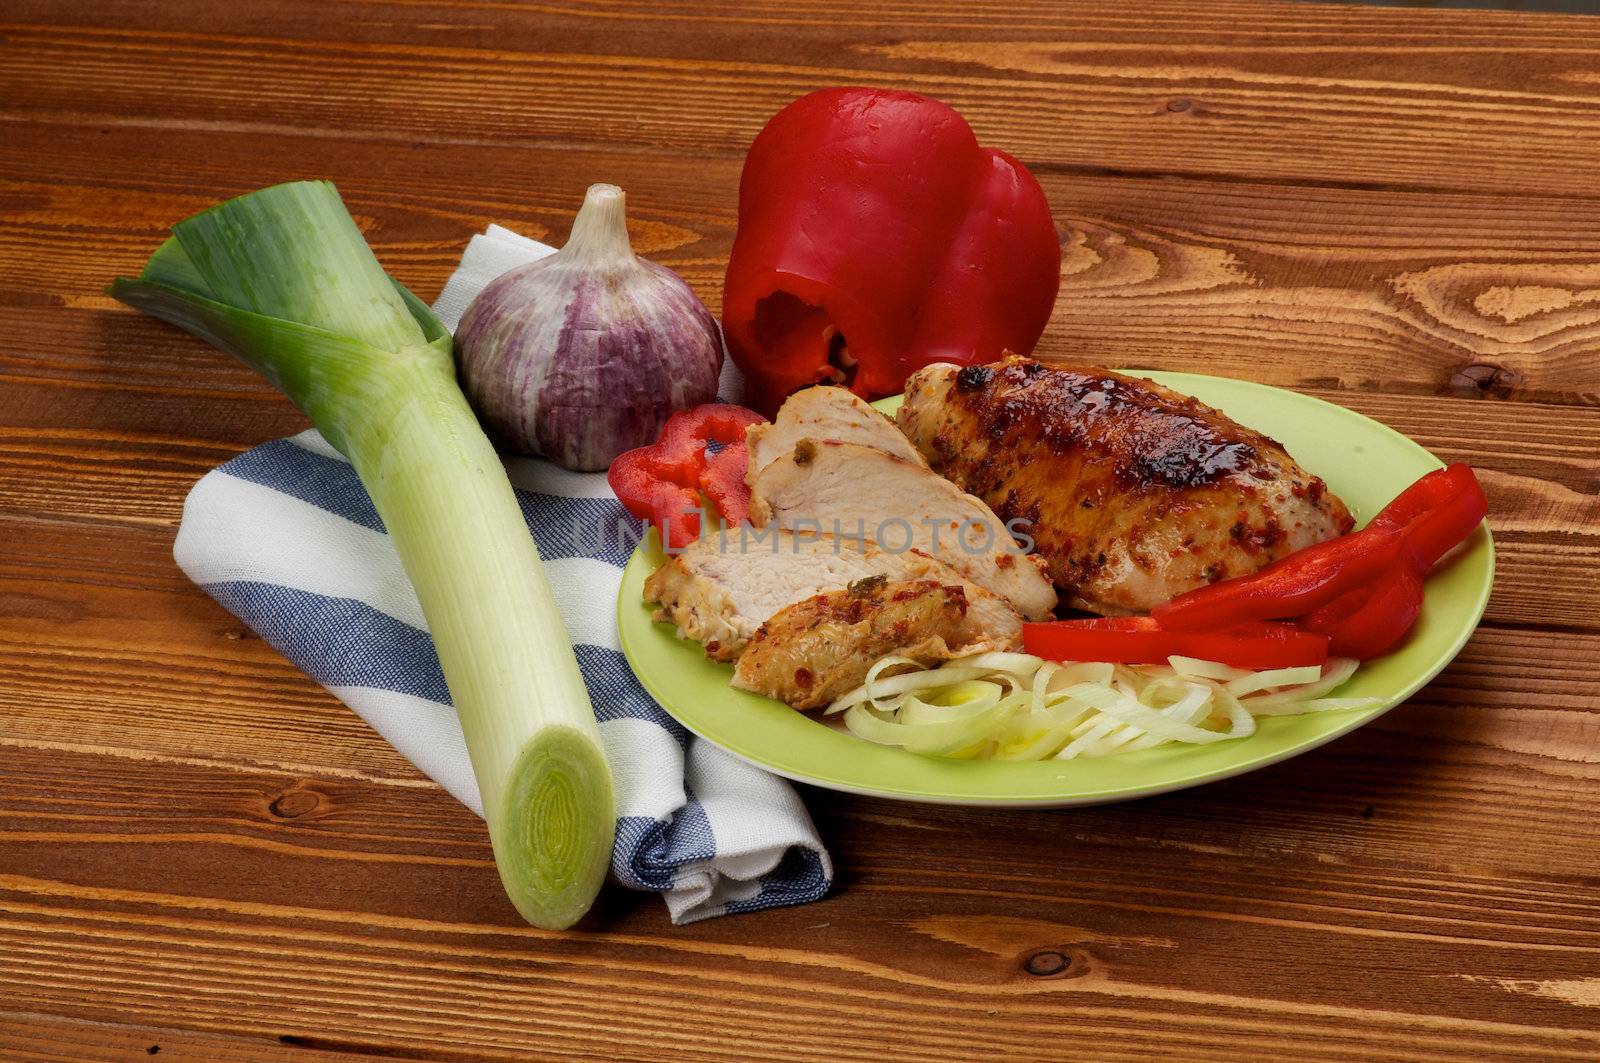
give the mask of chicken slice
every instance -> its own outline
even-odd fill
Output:
[[[776,698],[802,710],[822,707],[861,684],[872,665],[887,654],[899,654],[928,665],[952,657],[950,646],[958,642],[968,608],[962,586],[930,580],[889,581],[880,576],[863,579],[844,589],[815,595],[780,609],[755,632],[735,668],[732,686]]]
[[[837,536],[863,535],[887,551],[920,550],[947,564],[969,581],[1004,598],[1026,619],[1050,617],[1058,599],[1041,563],[1021,552],[1007,529],[985,503],[923,467],[859,444],[801,439],[789,453],[770,462],[753,480],[750,518],[756,526],[827,532]]]
[[[921,454],[889,418],[846,389],[832,386],[816,386],[798,392],[786,400],[773,422],[749,426],[745,433],[748,450],[747,481],[753,483],[755,475],[772,461],[792,451],[796,443],[803,438],[855,443],[874,448],[924,467],[926,463]]]
[[[1011,358],[989,366],[932,365],[912,375],[897,421],[938,472],[981,497],[1005,520],[1022,520],[1068,604],[1108,615],[1147,611],[1186,590],[1253,572],[1302,547],[1343,534],[1354,525],[1347,509],[1320,479],[1303,471],[1279,443],[1188,397],[1153,383],[1095,368],[1048,366],[1030,359]]]
[[[721,661],[736,660],[755,631],[778,611],[795,602],[868,578],[881,577],[894,582],[923,579],[962,586],[968,608],[956,643],[972,651],[1016,648],[1020,643],[1021,619],[1005,600],[964,579],[956,571],[921,552],[890,553],[868,542],[824,536],[799,536],[777,529],[758,531],[748,528],[742,537],[735,532],[699,540],[666,561],[645,581],[644,600],[660,605],[655,618],[675,624],[684,635],[702,644],[711,658]]]

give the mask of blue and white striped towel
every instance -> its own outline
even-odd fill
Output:
[[[461,732],[420,608],[370,500],[348,463],[314,431],[259,446],[206,475],[188,495],[174,551],[178,563],[191,579],[359,715],[424,773],[481,816],[483,809]],[[832,865],[799,798],[788,784],[689,734],[652,700],[633,675],[619,648],[614,609],[627,551],[618,542],[586,544],[572,534],[577,526],[612,527],[627,517],[600,474],[575,474],[535,459],[507,459],[507,469],[550,578],[594,705],[617,791],[618,818],[612,877],[625,886],[662,893],[674,923],[815,900],[830,888]],[[473,240],[435,308],[451,329],[477,290],[501,273],[552,250],[495,226]]]

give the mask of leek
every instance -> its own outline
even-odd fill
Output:
[[[1174,743],[1197,745],[1247,737],[1256,731],[1255,717],[1376,707],[1380,699],[1326,697],[1355,673],[1357,661],[1331,658],[1326,665],[1250,672],[1196,659],[1171,657],[1168,665],[1116,665],[1100,662],[1056,663],[1022,653],[992,652],[951,659],[933,667],[904,656],[883,657],[868,670],[863,684],[830,704],[824,715],[840,715],[846,730],[861,739],[929,756],[1010,761],[1098,757]]]
[[[612,783],[593,713],[573,650],[505,472],[456,383],[450,334],[426,306],[384,273],[331,183],[299,182],[263,188],[178,223],[137,279],[118,278],[109,291],[122,302],[189,331],[242,359],[281,389],[351,463],[372,497],[419,598],[466,738],[502,883],[514,906],[530,923],[549,928],[569,927],[590,907],[609,866],[614,828]]]

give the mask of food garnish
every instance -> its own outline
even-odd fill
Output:
[[[1298,619],[1297,627],[1328,637],[1330,652],[1367,661],[1389,653],[1405,639],[1420,613],[1423,597],[1423,574],[1413,565],[1401,559],[1390,570],[1368,585],[1347,593]]]
[[[1403,531],[1409,555],[1414,567],[1426,572],[1471,534],[1487,515],[1487,499],[1472,469],[1464,464],[1456,463],[1424,475],[1394,499],[1369,522],[1368,529],[1396,528]]]
[[[684,281],[667,268],[638,257],[631,248],[624,216],[624,192],[611,184],[591,185],[565,245],[556,253],[506,273],[485,287],[464,313],[455,337],[463,385],[478,413],[502,442],[520,453],[546,456],[569,470],[603,470],[619,453],[654,441],[671,413],[715,399],[724,350],[716,321]]]
[[[350,461],[370,494],[421,603],[461,725],[480,790],[497,867],[508,896],[528,922],[551,928],[568,927],[588,910],[609,867],[614,830],[612,783],[590,702],[571,643],[503,467],[457,384],[449,333],[427,307],[384,273],[331,183],[298,181],[241,196],[178,223],[137,279],[119,278],[109,289],[116,298],[231,352],[278,386]]]
[[[1059,285],[1060,249],[1048,204],[1035,178],[1012,156],[980,146],[966,121],[949,106],[919,94],[870,88],[833,88],[805,95],[775,115],[752,143],[740,180],[738,228],[726,275],[723,317],[731,354],[747,378],[747,401],[769,415],[791,392],[816,383],[838,383],[869,399],[896,394],[912,370],[935,361],[971,363],[1032,351],[1049,317]]]
[[[1370,533],[1355,533],[1309,546],[1253,573],[1189,591],[1154,609],[1151,615],[1170,629],[1212,629],[1244,623],[1303,615],[1351,591],[1367,586],[1390,570],[1399,556],[1402,538],[1398,529],[1375,529]]]
[[[1473,471],[1462,463],[1426,474],[1387,505],[1361,531],[1298,552],[1253,575],[1220,583],[1181,595],[1151,613],[1164,628],[1201,629],[1256,620],[1295,617],[1300,628],[1329,636],[1331,653],[1366,660],[1389,653],[1405,638],[1421,611],[1424,577],[1442,558],[1471,535],[1487,514],[1487,500]]]
[[[1152,617],[1113,617],[1023,624],[1023,647],[1028,653],[1055,661],[1087,661],[1132,664],[1163,663],[1173,656],[1199,658],[1241,668],[1281,668],[1324,664],[1329,655],[1329,637],[1287,624],[1261,623],[1246,624],[1218,631],[1189,631],[1165,629]]]
[[[607,480],[620,502],[635,517],[652,522],[665,545],[676,551],[695,541],[700,535],[700,491],[706,494],[727,524],[737,525],[746,519],[750,495],[745,479],[747,454],[744,436],[746,427],[766,420],[754,411],[733,404],[709,403],[672,414],[655,443],[623,453],[611,463]],[[712,441],[722,447],[714,456],[707,453]]]
[[[1176,655],[1163,665],[1123,665],[1104,662],[1055,663],[1030,654],[993,652],[951,660],[931,669],[908,657],[888,656],[874,664],[862,685],[831,703],[825,715],[843,714],[844,726],[856,737],[928,756],[1019,761],[1105,756],[1173,743],[1208,744],[1253,735],[1256,717],[1370,707],[1379,699],[1328,697],[1356,671],[1357,661],[1332,658],[1322,665],[1250,671]]]
[[[857,598],[866,598],[879,591],[887,582],[887,577],[881,574],[863,577],[850,583],[847,588],[850,595]]]

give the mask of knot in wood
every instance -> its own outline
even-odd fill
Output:
[[[1169,101],[1166,106],[1169,112],[1181,113],[1190,109],[1191,105],[1191,101],[1185,98],[1177,98]]]
[[[1511,397],[1522,387],[1525,378],[1520,371],[1484,361],[1465,365],[1455,370],[1447,384],[1447,392],[1462,397],[1506,399]]]
[[[315,810],[320,805],[320,799],[316,793],[308,790],[292,790],[278,796],[269,804],[269,811],[278,818],[289,819],[301,817]]]
[[[1071,966],[1071,959],[1062,952],[1054,950],[1041,950],[1028,955],[1023,965],[1025,972],[1036,977],[1049,977],[1061,974]]]

